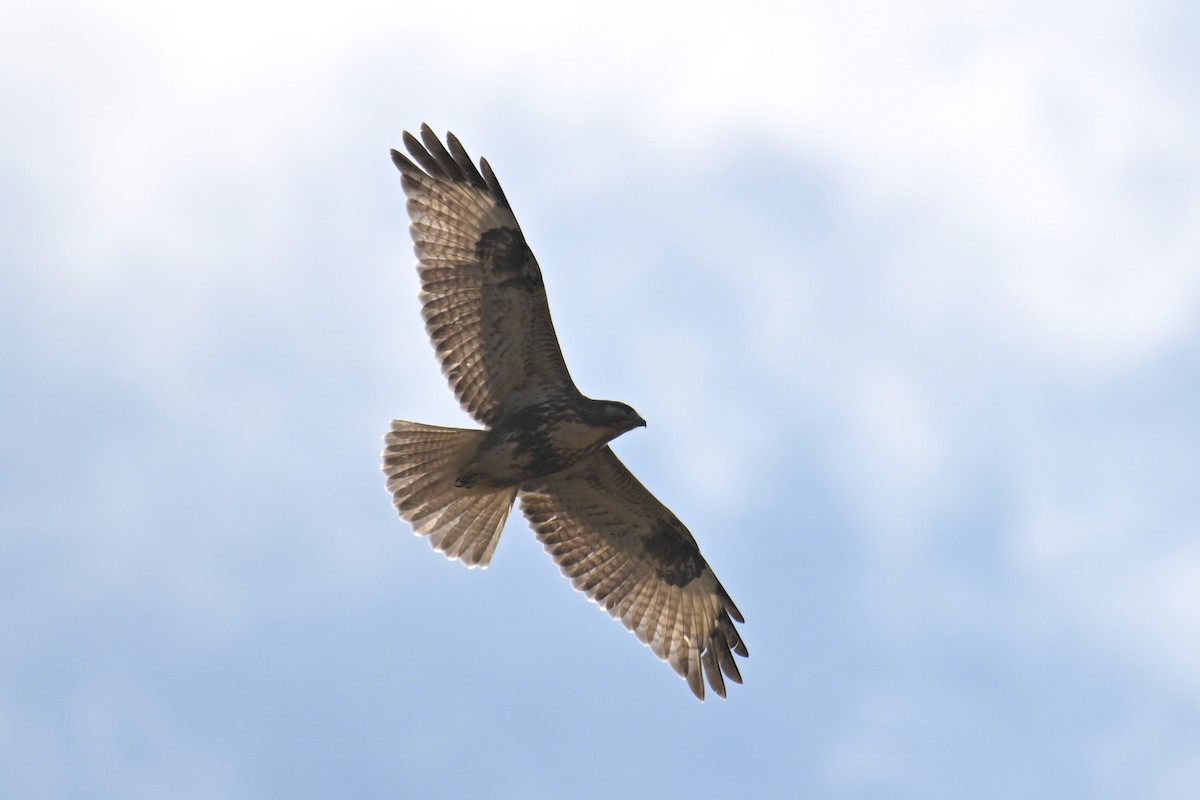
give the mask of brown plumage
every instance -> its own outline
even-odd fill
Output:
[[[636,479],[607,446],[614,437],[646,423],[625,403],[589,399],[579,392],[569,375],[552,325],[541,273],[501,188],[485,159],[476,167],[454,134],[447,134],[445,145],[423,124],[420,140],[406,132],[403,140],[412,160],[393,149],[391,158],[401,173],[420,277],[422,313],[442,367],[460,403],[486,430],[459,430],[397,420],[385,438],[384,469],[396,508],[436,549],[471,566],[487,566],[516,497],[537,536],[574,586],[620,621],[685,679],[696,697],[704,698],[703,676],[716,694],[725,697],[725,679],[742,682],[733,655],[749,655],[734,624],[744,620],[681,522]]]

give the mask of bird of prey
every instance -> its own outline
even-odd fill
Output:
[[[484,158],[477,168],[457,138],[448,132],[444,145],[426,124],[419,137],[403,133],[409,158],[393,149],[390,156],[401,174],[420,279],[423,318],[446,377],[462,406],[485,430],[463,430],[394,420],[383,453],[383,470],[398,513],[438,551],[471,567],[487,567],[515,499],[537,536],[571,583],[622,623],[684,679],[697,698],[704,700],[703,675],[717,696],[726,696],[725,678],[742,683],[733,655],[749,655],[734,623],[744,619],[702,556],[688,529],[634,477],[607,445],[614,437],[646,423],[628,404],[587,398],[576,387],[566,367],[551,320],[541,272],[494,173]]]

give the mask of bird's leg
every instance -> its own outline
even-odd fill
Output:
[[[459,469],[456,477],[455,484],[456,488],[468,488],[472,487],[477,473],[472,464],[468,464]]]

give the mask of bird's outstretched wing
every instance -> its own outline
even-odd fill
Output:
[[[404,143],[413,161],[393,149],[391,157],[402,175],[420,279],[423,317],[445,374],[461,404],[478,422],[491,427],[508,411],[523,408],[553,396],[578,394],[566,368],[551,320],[541,272],[503,192],[485,159],[477,169],[456,136],[447,133],[445,146],[427,125],[422,125],[420,140],[405,131]]]
[[[733,655],[748,656],[748,651],[733,623],[744,619],[699,552],[695,541],[683,524],[636,479],[608,447],[566,471],[521,488],[520,507],[543,544],[575,587],[619,620],[685,679],[696,697],[704,699],[702,673],[717,696],[726,696],[724,677],[742,683]]]

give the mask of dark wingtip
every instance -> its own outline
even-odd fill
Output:
[[[433,154],[431,154],[417,137],[408,131],[403,132],[403,141],[406,149],[414,162],[430,176],[439,179],[447,180],[451,179]],[[428,125],[422,124],[422,136],[429,130]]]
[[[453,157],[446,147],[434,132],[427,124],[423,124],[421,130],[421,139],[425,150],[440,169],[442,175],[435,176],[457,182],[467,180],[461,168],[455,161]]]
[[[488,162],[481,158],[477,168],[460,141],[452,132],[447,132],[444,145],[429,124],[422,122],[419,129],[419,136],[407,131],[403,131],[403,144],[409,155],[405,155],[393,149],[391,153],[393,162],[405,175],[423,172],[434,179],[468,183],[480,189],[488,191],[499,205],[512,209]]]
[[[718,585],[719,596],[724,609],[734,621],[744,624],[744,619],[741,613],[723,586]]]
[[[402,137],[406,148],[411,153],[414,148],[423,149],[419,139],[410,132],[406,130],[403,133]]]
[[[726,700],[726,689],[717,653],[714,649],[714,645],[710,643],[701,654],[701,661],[706,678],[715,695]]]
[[[393,163],[403,174],[418,169],[414,163],[408,158],[397,150],[393,148],[390,152],[391,159]]]
[[[491,167],[486,158],[481,158],[479,163],[483,178],[487,186],[492,193],[498,203],[510,209],[511,207]]]

